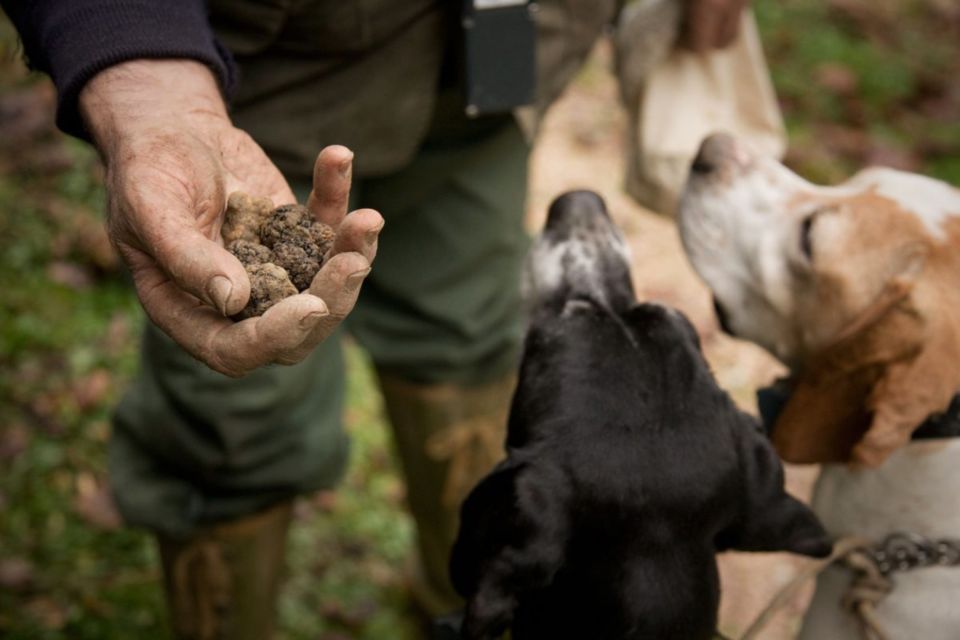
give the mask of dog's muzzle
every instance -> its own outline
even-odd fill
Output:
[[[629,256],[625,242],[610,218],[602,198],[591,191],[574,191],[559,196],[551,205],[544,230],[532,248],[525,273],[525,296],[535,307],[551,301],[562,301],[578,298],[589,299],[608,306],[633,303],[633,292],[629,274]]]

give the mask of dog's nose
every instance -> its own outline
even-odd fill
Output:
[[[569,232],[572,227],[589,227],[595,225],[598,218],[610,218],[602,198],[594,192],[581,190],[568,192],[556,198],[550,207],[546,224],[546,229],[564,233]]]
[[[702,143],[698,152],[691,165],[691,172],[702,175],[708,174],[714,171],[727,161],[737,159],[740,154],[734,138],[728,134],[719,133],[710,135]]]
[[[699,154],[698,155],[691,164],[691,172],[703,175],[712,172],[715,166],[710,162]]]

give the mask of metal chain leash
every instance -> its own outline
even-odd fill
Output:
[[[960,538],[951,538],[933,539],[913,533],[905,532],[897,532],[888,536],[883,541],[865,549],[866,553],[870,556],[880,573],[885,576],[897,571],[907,571],[923,567],[940,566],[948,567],[960,565]]]
[[[739,640],[754,640],[772,617],[775,612],[787,604],[802,584],[833,564],[839,564],[854,572],[854,577],[843,597],[842,605],[857,617],[863,640],[891,640],[876,617],[876,607],[895,588],[891,574],[929,567],[960,567],[960,539],[952,538],[934,539],[910,532],[895,532],[878,543],[852,537],[838,540],[830,557],[812,564],[799,574],[779,592],[749,627]]]

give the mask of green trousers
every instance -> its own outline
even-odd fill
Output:
[[[358,206],[377,208],[386,220],[375,264],[345,329],[369,352],[379,372],[414,383],[480,385],[503,377],[515,366],[520,338],[519,275],[528,241],[523,225],[528,146],[511,117],[438,127],[409,166],[392,175],[356,181],[352,200]],[[142,367],[115,413],[109,459],[112,488],[125,521],[169,536],[186,537],[199,528],[254,513],[302,492],[335,486],[345,469],[349,444],[340,424],[345,390],[341,332],[320,345],[309,358],[297,365],[265,367],[239,380],[222,376],[193,359],[150,325],[143,334]]]

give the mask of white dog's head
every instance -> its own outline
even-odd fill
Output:
[[[794,396],[804,398],[808,419],[846,424],[846,441],[829,445],[849,450],[869,426],[869,432],[852,455],[861,462],[879,463],[930,414],[943,409],[960,384],[960,191],[933,179],[888,169],[868,169],[839,187],[822,187],[810,184],[771,158],[759,157],[730,136],[719,134],[704,140],[681,198],[680,227],[684,246],[693,265],[712,290],[724,328],[733,334],[760,344],[792,368],[799,380]],[[802,393],[815,387],[817,395],[813,402]],[[849,408],[830,407],[839,403],[854,403]],[[930,352],[935,343],[941,354]]]

